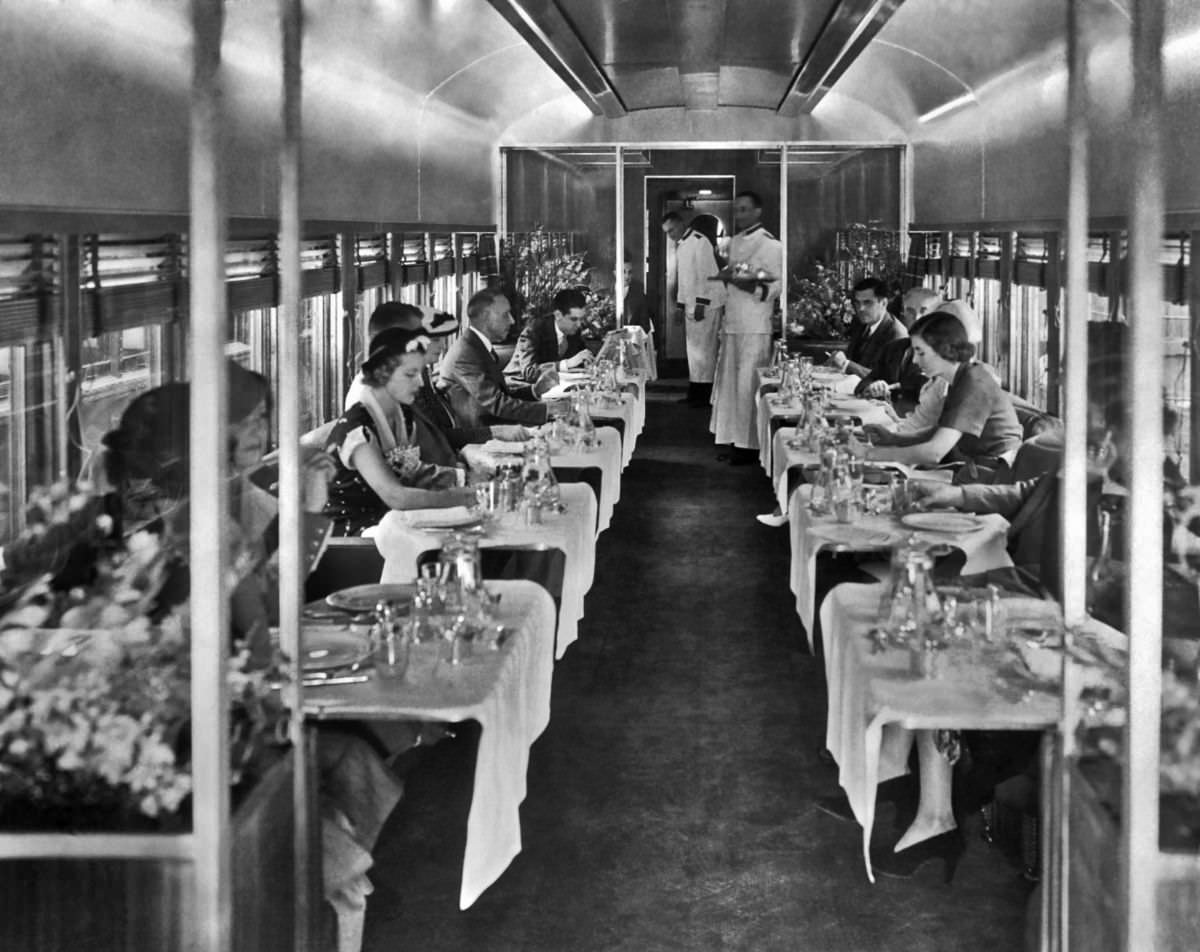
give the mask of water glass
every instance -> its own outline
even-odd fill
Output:
[[[906,480],[894,474],[890,482],[892,510],[897,517],[908,513],[911,503],[911,499]]]
[[[408,669],[410,649],[410,643],[403,633],[394,626],[380,626],[376,632],[372,649],[373,662],[377,677],[383,680],[393,681],[402,680]]]

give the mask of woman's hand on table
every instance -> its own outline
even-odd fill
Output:
[[[909,496],[913,503],[918,504],[923,508],[963,508],[965,501],[965,495],[961,487],[949,485],[943,483],[921,480],[909,480],[908,485]]]
[[[870,442],[878,446],[893,445],[894,441],[894,437],[890,429],[879,424],[866,423],[862,426],[864,437],[870,440]]]

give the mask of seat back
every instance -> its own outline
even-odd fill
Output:
[[[321,599],[333,592],[356,585],[379,583],[382,577],[384,561],[373,540],[359,537],[333,537],[328,540],[324,554],[307,578],[305,585],[305,600],[310,601]]]

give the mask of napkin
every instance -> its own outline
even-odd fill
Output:
[[[481,445],[484,452],[500,454],[522,454],[526,447],[526,443],[521,441],[508,441],[496,439],[491,439]]]
[[[403,520],[410,527],[415,529],[430,528],[436,528],[472,522],[476,518],[475,514],[465,506],[454,506],[456,507],[407,510],[401,512]]]

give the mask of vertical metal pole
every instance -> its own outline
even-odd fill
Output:
[[[780,339],[786,341],[787,337],[788,301],[789,250],[788,187],[789,183],[788,168],[788,146],[786,142],[780,146],[780,175],[779,238],[782,248],[782,265],[780,279],[781,332]]]
[[[1161,699],[1163,461],[1162,402],[1162,273],[1159,257],[1164,222],[1162,123],[1164,0],[1138,0],[1133,6],[1132,28],[1133,90],[1128,138],[1131,188],[1129,265],[1130,343],[1132,352],[1128,391],[1131,473],[1129,497],[1127,623],[1130,650],[1123,807],[1121,884],[1124,903],[1124,947],[1132,952],[1145,947],[1155,934],[1158,845],[1158,787]]]
[[[227,304],[224,277],[224,201],[221,176],[223,70],[220,50],[224,16],[222,0],[192,0],[193,58],[190,171],[190,417],[189,426],[192,756],[194,853],[196,897],[196,948],[202,952],[226,952],[231,946],[231,880],[228,692],[225,665],[229,651],[229,601],[226,581],[229,447],[227,441],[227,378],[224,355]]]
[[[624,276],[625,218],[624,188],[625,184],[624,153],[622,145],[616,145],[615,150],[615,183],[616,203],[615,245],[615,261],[614,308],[618,328],[624,324],[624,302],[626,289]]]
[[[1054,416],[1061,413],[1062,325],[1064,319],[1062,304],[1062,251],[1060,233],[1052,231],[1046,235],[1046,250],[1047,256],[1045,271],[1047,335],[1046,351],[1047,367],[1045,405],[1048,412]],[[1031,354],[1031,365],[1036,374],[1038,353],[1035,348]]]
[[[1200,231],[1191,231],[1189,238],[1190,257],[1187,276],[1187,299],[1189,303],[1189,341],[1192,355],[1200,353],[1200,261],[1196,258],[1200,244]],[[1196,368],[1194,361],[1190,370],[1189,439],[1188,479],[1194,483],[1200,480],[1200,369]]]
[[[1087,0],[1070,0],[1067,12],[1068,60],[1068,199],[1065,244],[1066,268],[1064,319],[1062,329],[1064,443],[1060,516],[1060,560],[1064,622],[1069,632],[1086,620],[1086,542],[1087,532],[1086,439],[1088,392],[1088,233],[1089,193],[1088,160],[1090,118],[1087,65],[1090,47],[1084,14]],[[1062,741],[1050,824],[1043,835],[1044,849],[1056,851],[1043,883],[1051,906],[1048,926],[1053,932],[1043,936],[1043,948],[1065,949],[1069,933],[1070,777],[1065,768],[1065,755],[1073,737],[1078,689],[1071,676],[1073,669],[1064,655]],[[1043,774],[1047,786],[1051,775]]]
[[[303,0],[279,0],[282,42],[282,142],[280,148],[280,224],[279,247],[280,298],[277,339],[278,353],[279,512],[279,608],[281,649],[291,659],[301,658],[301,616],[305,565],[302,538],[302,497],[300,447],[300,407],[302,386],[315,383],[300,380],[301,238],[301,185]],[[295,902],[293,921],[295,950],[309,948],[307,893],[309,856],[307,766],[307,745],[303,742],[304,730],[302,687],[297,677],[287,689],[294,763],[293,782],[293,837]]]

